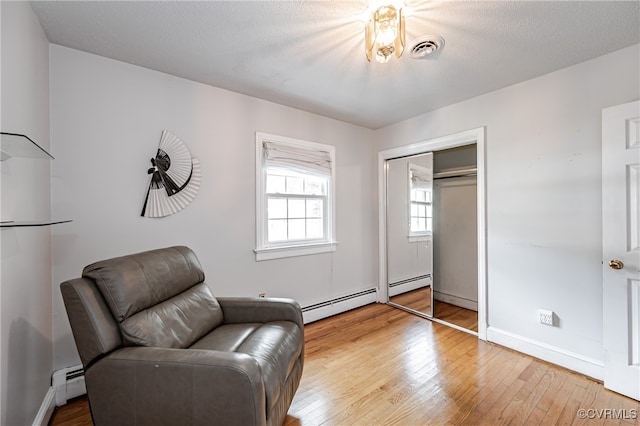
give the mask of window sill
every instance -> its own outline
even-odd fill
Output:
[[[259,261],[298,256],[309,255],[323,253],[333,252],[336,250],[337,242],[332,242],[328,243],[320,243],[288,246],[264,248],[253,250],[256,254],[256,260]]]
[[[409,235],[408,237],[408,241],[411,242],[422,242],[431,241],[432,238],[431,233],[427,233],[429,234],[419,234]]]

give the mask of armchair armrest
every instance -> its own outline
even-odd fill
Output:
[[[216,297],[222,308],[224,317],[224,323],[270,322],[273,321],[291,321],[297,324],[304,331],[304,325],[302,313],[300,306],[295,300],[283,298],[260,298]]]
[[[256,360],[246,354],[208,350],[140,347],[128,347],[116,351],[96,362],[84,373],[93,414],[98,413],[103,417],[93,419],[96,425],[139,425],[182,424],[199,425],[222,424],[229,425],[266,424],[266,396],[260,368]]]

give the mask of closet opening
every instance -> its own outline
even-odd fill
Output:
[[[380,262],[379,301],[434,321],[439,322],[486,339],[486,285],[485,270],[484,133],[483,128],[385,151],[379,152],[380,228]]]

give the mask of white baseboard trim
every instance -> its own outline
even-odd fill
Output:
[[[448,294],[436,291],[434,291],[434,299],[440,301],[447,303],[467,309],[472,310],[478,312],[478,302],[453,295]]]
[[[521,336],[493,327],[487,327],[487,340],[500,345],[568,369],[601,381],[604,379],[604,365],[603,361],[588,357],[560,348],[541,342]]]
[[[50,387],[45,395],[44,399],[34,420],[32,426],[47,426],[52,416],[53,412],[55,408],[55,391],[53,387]]]
[[[309,323],[341,313],[376,302],[377,298],[376,288],[372,288],[366,290],[310,306],[303,308],[303,319],[305,324]]]

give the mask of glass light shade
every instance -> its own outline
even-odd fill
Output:
[[[374,56],[376,61],[382,63],[387,63],[393,54],[396,58],[400,58],[403,52],[405,44],[405,39],[404,18],[402,10],[390,5],[386,5],[378,8],[373,12],[368,22],[365,30],[366,54],[368,60],[371,61]]]

